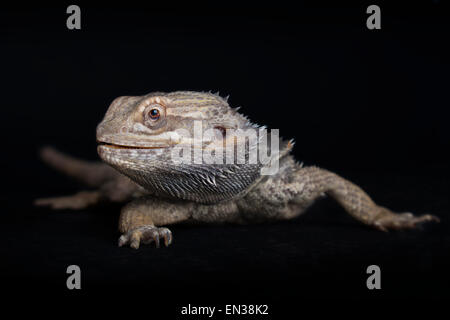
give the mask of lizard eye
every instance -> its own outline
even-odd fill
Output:
[[[143,116],[145,126],[154,127],[158,125],[164,116],[165,115],[165,111],[164,107],[158,104],[152,104],[148,106],[144,109]]]
[[[158,109],[154,108],[152,109],[151,109],[149,113],[149,117],[154,120],[155,120],[159,119],[160,115],[160,113]]]

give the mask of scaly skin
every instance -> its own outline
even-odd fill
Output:
[[[144,96],[120,97],[114,100],[97,129],[98,153],[107,164],[99,162],[92,163],[71,158],[48,147],[42,150],[42,157],[46,162],[67,174],[82,181],[96,190],[81,192],[69,197],[49,198],[36,200],[36,205],[48,205],[55,209],[69,208],[80,209],[103,201],[130,202],[122,208],[118,227],[122,235],[119,239],[119,246],[128,245],[136,249],[142,244],[154,242],[158,247],[162,238],[167,247],[172,241],[172,233],[164,225],[192,221],[208,223],[243,223],[296,218],[317,199],[323,195],[331,196],[352,216],[363,223],[383,231],[391,229],[411,229],[426,221],[439,221],[437,217],[430,215],[415,216],[410,213],[398,214],[378,205],[359,187],[331,172],[315,167],[304,167],[296,162],[290,154],[293,143],[280,140],[280,153],[270,155],[270,161],[279,160],[279,169],[272,175],[261,175],[261,169],[268,163],[248,164],[215,164],[197,163],[183,164],[172,162],[171,155],[175,147],[194,146],[192,152],[210,150],[218,146],[228,147],[232,138],[226,129],[252,129],[259,128],[229,106],[226,100],[215,94],[198,92],[180,91],[171,93],[156,92]],[[194,122],[201,122],[203,130],[210,129],[214,134],[200,141],[194,132]],[[261,139],[250,142],[249,149],[259,146]]]

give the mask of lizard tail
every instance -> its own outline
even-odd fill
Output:
[[[52,147],[48,146],[41,148],[39,153],[41,158],[46,164],[55,169],[92,187],[97,187],[103,184],[107,180],[116,174],[114,169],[99,161],[96,162],[83,160],[72,157],[61,152]]]

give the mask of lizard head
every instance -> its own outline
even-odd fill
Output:
[[[125,96],[114,99],[97,129],[98,153],[103,160],[130,178],[153,194],[208,203],[230,198],[244,191],[260,177],[258,164],[245,164],[241,165],[231,164],[177,163],[173,161],[173,149],[182,146],[189,146],[203,150],[220,145],[225,145],[227,129],[240,129],[257,128],[248,119],[229,106],[227,100],[215,94],[199,92],[180,91],[169,93],[154,92],[144,96]],[[203,132],[209,131],[214,133],[205,138],[204,134],[196,135],[195,130],[201,125]]]
[[[194,136],[195,123],[201,122],[202,130],[217,129],[222,135],[224,130],[248,127],[249,123],[245,117],[229,106],[225,99],[215,94],[199,92],[179,91],[181,92],[165,93],[156,92],[143,96],[125,96],[117,98],[112,102],[103,119],[97,128],[97,141],[110,146],[141,149],[150,148],[169,148],[179,144],[196,142]],[[213,142],[207,141],[202,138],[202,142]]]

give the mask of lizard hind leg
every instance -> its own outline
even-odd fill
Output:
[[[60,152],[52,147],[46,147],[40,148],[40,158],[49,166],[67,175],[80,181],[90,187],[100,187],[112,174],[112,168],[107,168],[107,165],[100,162],[91,162],[77,159]],[[66,196],[42,198],[35,199],[33,203],[37,206],[49,206],[50,208],[58,210],[63,209],[75,209],[73,210],[83,209],[89,206],[96,204],[101,201],[102,195],[98,189],[94,191],[82,191],[72,195]]]
[[[39,206],[48,206],[53,209],[57,210],[62,209],[71,209],[76,210],[83,209],[91,205],[97,204],[101,198],[101,193],[98,191],[82,191],[73,195],[57,197],[39,198],[34,200],[34,205]]]
[[[53,209],[83,209],[92,205],[98,204],[102,201],[107,200],[114,202],[122,202],[127,200],[133,196],[139,189],[135,184],[108,165],[99,161],[87,161],[75,158],[62,153],[51,147],[43,147],[40,152],[41,159],[50,166],[96,190],[82,191],[72,195],[56,197],[42,198],[34,200],[34,205],[39,206],[48,206]]]
[[[52,147],[47,146],[42,148],[40,151],[40,156],[43,161],[44,162],[51,167],[71,177],[80,181],[90,187],[98,187],[105,183],[105,181],[110,180],[119,174],[112,168],[106,164],[99,161],[88,161],[75,158],[59,151]]]

